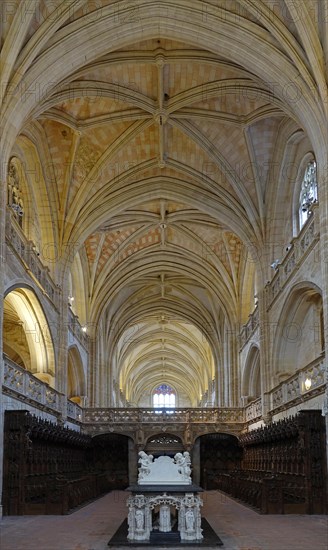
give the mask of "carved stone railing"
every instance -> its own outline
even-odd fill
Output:
[[[87,408],[83,410],[83,423],[102,423],[119,424],[127,422],[138,423],[179,423],[210,423],[225,422],[244,422],[243,408],[209,408],[203,409],[193,408],[167,409],[141,408]]]
[[[63,395],[56,390],[40,380],[34,375],[18,365],[5,356],[4,359],[4,379],[3,384],[5,392],[14,394],[14,396],[23,401],[31,404],[42,410],[47,409],[51,412],[59,413],[61,409]]]
[[[205,431],[212,430],[216,431],[220,430],[238,434],[246,429],[247,423],[259,420],[262,416],[262,399],[258,398],[250,403],[244,408],[179,408],[175,409],[131,408],[85,408],[67,399],[67,419],[81,425],[86,432],[95,434],[108,431],[131,432],[134,436],[141,426],[150,433],[155,431],[193,432],[194,436]],[[65,396],[12,361],[4,355],[4,371],[3,392],[42,411],[46,411],[59,417],[63,411]],[[326,384],[324,357],[321,356],[295,374],[286,379],[268,393],[265,397],[269,399],[269,409],[272,414],[296,405],[324,392]],[[305,386],[305,379],[311,379],[311,387],[307,390]]]
[[[68,326],[70,331],[82,345],[86,350],[88,350],[89,344],[89,339],[86,333],[83,329],[79,321],[77,316],[73,313],[71,309],[69,307],[68,314]]]
[[[77,420],[75,421],[81,422],[82,420],[82,414],[83,410],[78,404],[68,400],[67,403],[67,415],[68,419]]]
[[[268,397],[269,395],[270,410],[274,412],[286,408],[315,396],[316,395],[324,392],[326,384],[324,358],[321,356],[299,371],[294,375],[290,376],[269,392]],[[306,390],[305,383],[306,378],[311,381],[311,387]]]
[[[249,319],[245,325],[243,325],[240,334],[240,344],[241,350],[249,340],[252,335],[258,327],[259,325],[259,312],[258,307],[257,305],[253,312],[249,315]]]
[[[317,206],[313,204],[313,213],[303,227],[299,235],[293,239],[291,246],[286,255],[278,267],[275,274],[270,283],[266,284],[266,291],[267,307],[270,307],[273,302],[293,274],[297,271],[307,255],[313,248],[319,239],[318,217],[317,212]]]
[[[65,396],[39,379],[31,373],[18,365],[4,354],[4,372],[3,391],[18,400],[29,404],[42,411],[46,411],[58,417],[63,410]],[[67,415],[68,419],[80,423],[82,419],[82,409],[78,404],[67,399]]]
[[[12,213],[8,208],[6,223],[6,241],[8,246],[7,255],[11,250],[22,261],[25,267],[32,277],[36,279],[41,286],[46,296],[50,299],[57,309],[59,308],[60,296],[61,290],[56,285],[52,279],[49,272],[49,268],[43,265],[36,250],[33,242],[28,240],[22,230],[13,217]]]
[[[254,421],[261,418],[262,414],[262,400],[261,398],[257,398],[257,399],[248,404],[245,409],[245,416],[246,422],[253,421]]]

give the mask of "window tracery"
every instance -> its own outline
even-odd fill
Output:
[[[161,384],[160,386],[156,387],[153,393],[153,408],[175,408],[176,404],[176,393],[173,388],[166,384]]]
[[[317,187],[317,176],[316,163],[314,159],[307,164],[304,175],[302,183],[300,195],[299,212],[300,229],[302,228],[311,213],[311,207],[313,203],[317,202],[318,198]]]

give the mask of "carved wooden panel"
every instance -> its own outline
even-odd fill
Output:
[[[211,453],[212,459],[211,467],[217,469],[209,488],[219,488],[237,498],[242,500],[255,507],[263,513],[326,513],[327,508],[326,495],[326,485],[327,481],[326,468],[325,433],[325,422],[320,411],[311,410],[299,412],[295,417],[286,419],[280,421],[247,433],[239,438],[240,449],[242,449],[242,458],[240,466],[234,471],[229,472],[224,470],[220,461],[215,461],[215,453],[214,446]],[[208,453],[201,458],[206,463]]]
[[[128,483],[128,465],[127,438],[123,436],[105,436],[102,442],[93,441],[91,437],[35,417],[26,411],[7,411],[5,415],[4,460],[4,487],[3,496],[4,514],[9,515],[34,514],[63,514],[113,488],[125,488]]]
[[[240,462],[242,454],[242,450],[239,445],[237,438],[229,434],[210,434],[201,436],[200,441],[201,473],[201,477],[200,481],[202,486],[207,489],[212,489],[217,488],[217,484],[216,479],[218,474],[240,468]]]

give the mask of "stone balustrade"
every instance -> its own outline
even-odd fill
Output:
[[[316,213],[317,205],[313,205],[313,213],[307,222],[303,227],[299,235],[293,241],[289,250],[277,268],[274,276],[271,281],[266,286],[266,293],[267,307],[269,308],[277,296],[282,290],[289,279],[297,270],[305,259],[307,255],[319,239],[319,235],[318,222]],[[240,333],[240,345],[241,349],[244,347],[259,326],[259,316],[258,307],[256,307],[253,312],[249,315],[249,319],[246,324],[242,326]]]
[[[265,397],[269,400],[269,410],[274,414],[289,407],[305,401],[315,396],[324,392],[326,383],[325,374],[324,358],[320,357],[309,364],[295,374],[287,378],[278,385],[273,388]],[[260,420],[262,416],[262,399],[258,398],[249,403],[245,408],[245,418],[246,422],[250,422]],[[311,381],[310,389],[306,389],[305,382],[307,379]]]
[[[41,260],[33,242],[28,240],[23,232],[13,217],[12,212],[8,209],[6,220],[6,242],[8,246],[6,254],[14,253],[18,257],[32,277],[36,279],[36,280],[42,288],[44,293],[51,301],[57,309],[59,309],[61,289],[55,284],[50,275],[49,268],[43,265]]]
[[[68,420],[81,425],[85,431],[91,434],[104,433],[110,431],[127,432],[136,433],[141,425],[150,433],[157,431],[170,431],[184,433],[188,432],[195,434],[202,433],[207,430],[214,431],[227,431],[238,434],[245,430],[247,423],[260,420],[262,416],[262,398],[257,398],[245,407],[233,408],[178,408],[174,409],[134,408],[85,408],[67,399],[67,416]],[[18,400],[28,403],[38,409],[59,416],[64,409],[64,395],[40,380],[35,376],[9,359],[4,354],[4,374],[3,391]],[[272,414],[296,405],[324,392],[326,384],[324,361],[325,357],[321,356],[294,375],[287,378],[265,395],[269,402],[269,409]],[[308,390],[305,385],[306,378],[311,381],[311,386]]]
[[[257,398],[247,405],[245,409],[245,418],[246,422],[254,421],[260,419],[262,416],[262,400],[261,398]]]
[[[56,416],[59,416],[63,410],[64,400],[64,395],[37,378],[37,377],[11,360],[4,354],[4,372],[3,391],[18,400],[25,402],[39,410],[47,412]],[[67,399],[67,415],[68,419],[77,422],[81,422],[82,418],[82,408],[77,404]]]
[[[73,420],[80,422],[82,421],[82,410],[83,410],[78,404],[68,400],[67,403],[67,415],[68,419]]]
[[[89,344],[89,339],[87,335],[79,321],[77,316],[73,313],[71,309],[69,307],[68,314],[68,327],[71,333],[79,342],[86,350],[88,350]]]
[[[271,281],[266,286],[266,295],[267,307],[269,308],[278,295],[283,289],[288,281],[296,272],[311,250],[312,250],[319,239],[318,215],[316,214],[317,205],[313,205],[313,213],[303,227],[298,236],[294,238],[287,253],[277,268],[274,276]]]
[[[324,358],[320,357],[309,364],[295,374],[287,378],[274,388],[268,394],[270,406],[270,410],[276,412],[289,406],[296,404],[316,395],[324,392],[326,383],[325,376],[325,371]],[[306,389],[305,382],[308,378],[311,382],[310,389]]]
[[[40,380],[31,373],[18,365],[5,356],[4,357],[4,380],[3,384],[6,391],[12,394],[19,399],[27,402],[42,410],[48,409],[51,412],[58,414],[61,410],[63,395],[56,390]]]
[[[240,334],[240,343],[241,349],[244,347],[259,326],[259,314],[258,307],[257,305],[253,312],[249,315],[249,318],[246,324],[242,326],[242,328]]]
[[[141,408],[87,408],[83,410],[83,424],[109,424],[112,426],[116,424],[131,423],[156,423],[157,425],[168,424],[176,424],[201,423],[212,424],[221,423],[244,423],[244,415],[243,408],[209,408],[203,409],[193,408],[167,409]]]

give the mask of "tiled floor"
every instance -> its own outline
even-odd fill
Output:
[[[223,541],[223,550],[328,550],[328,516],[280,515],[260,515],[214,490],[201,495],[204,501],[203,514]],[[106,550],[108,542],[126,515],[126,493],[117,491],[110,494],[68,516],[38,516],[4,517],[1,523],[0,550]]]

